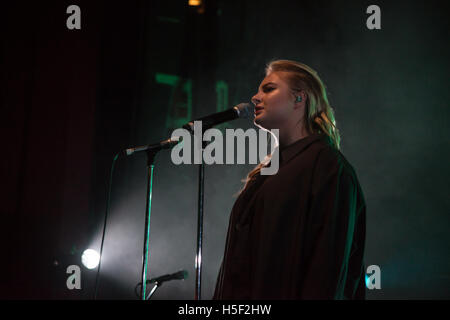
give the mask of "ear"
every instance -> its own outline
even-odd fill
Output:
[[[302,98],[302,102],[305,102],[307,98],[307,95],[305,91],[303,90],[302,90],[298,93]]]
[[[301,91],[295,91],[294,93],[294,97],[300,97],[301,97],[301,101],[294,100],[294,102],[295,108],[303,106],[306,100],[307,96],[304,90],[299,90]],[[297,98],[293,98],[295,99]]]

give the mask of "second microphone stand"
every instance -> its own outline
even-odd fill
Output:
[[[158,147],[154,148],[150,148],[146,150],[147,156],[147,191],[145,223],[144,243],[143,250],[142,279],[142,284],[140,296],[141,300],[146,300],[147,269],[148,259],[149,238],[150,228],[151,207],[152,193],[152,187],[154,171],[154,160],[157,152],[166,147]],[[202,138],[199,143],[201,146],[201,162],[199,166],[198,187],[198,208],[197,231],[197,246],[195,262],[196,275],[195,296],[195,300],[201,300],[201,283],[202,261],[203,220],[204,187],[204,171],[203,150],[206,145]],[[152,294],[156,288],[156,287],[152,291]]]
[[[147,269],[148,259],[149,238],[150,228],[151,207],[152,193],[153,178],[154,170],[154,160],[157,152],[162,149],[150,149],[146,151],[147,155],[147,192],[146,203],[145,226],[143,254],[142,277],[141,295],[140,296],[141,300],[146,300]]]

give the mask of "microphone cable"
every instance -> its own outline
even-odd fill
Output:
[[[115,163],[119,156],[123,152],[118,152],[114,157],[112,163],[110,172],[110,176],[107,195],[106,209],[105,212],[104,222],[101,241],[100,250],[100,256],[99,263],[97,271],[95,283],[94,300],[98,299],[97,298],[98,289],[99,283],[99,278],[101,265],[104,241],[107,222],[108,215],[110,208],[111,188],[114,169]]]

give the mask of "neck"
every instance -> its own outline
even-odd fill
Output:
[[[308,136],[309,135],[306,131],[304,127],[297,126],[297,130],[280,130],[279,133],[279,142],[280,148],[283,148],[295,142]]]

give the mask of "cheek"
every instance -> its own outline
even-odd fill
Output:
[[[267,108],[270,113],[277,114],[283,114],[287,112],[287,101],[286,96],[278,92],[271,95],[267,100]]]

